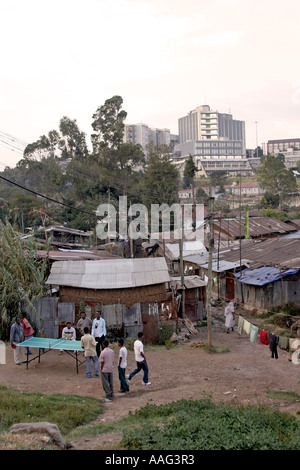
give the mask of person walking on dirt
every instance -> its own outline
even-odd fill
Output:
[[[151,382],[148,381],[148,366],[144,352],[142,338],[143,340],[143,332],[139,332],[138,334],[138,338],[134,343],[134,351],[137,368],[127,376],[128,382],[129,383],[134,376],[142,370],[144,371],[143,380],[142,384],[145,385],[151,385]]]
[[[128,353],[127,349],[124,345],[124,339],[122,338],[118,340],[118,345],[120,349],[119,352],[119,358],[118,369],[120,384],[120,393],[124,393],[129,392],[129,388],[128,383],[127,383],[125,374],[127,365],[127,357]]]
[[[224,313],[225,317],[225,321],[226,333],[229,333],[230,327],[233,331],[235,317],[234,316],[234,304],[232,301],[225,307],[225,311]]]
[[[103,349],[100,354],[99,361],[101,376],[102,385],[105,393],[105,401],[110,402],[114,398],[113,379],[114,352],[109,346],[109,342],[106,338],[103,342]]]

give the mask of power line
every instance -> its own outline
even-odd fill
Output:
[[[20,139],[16,138],[16,137],[5,132],[0,130],[0,143],[8,147],[13,151],[17,151],[17,153],[21,153],[23,154],[25,147],[26,149],[27,144],[26,142]]]

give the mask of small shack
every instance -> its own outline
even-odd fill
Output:
[[[299,269],[283,269],[273,266],[263,266],[255,269],[246,269],[235,275],[239,281],[236,286],[236,299],[244,303],[245,305],[263,310],[268,310],[274,307],[290,304],[300,306],[300,273]]]
[[[188,319],[192,321],[198,321],[203,319],[205,306],[206,302],[206,289],[207,283],[198,276],[193,275],[191,276],[184,276],[184,283],[185,301],[184,306],[185,314]],[[183,315],[182,314],[182,307],[181,303],[183,298],[182,293],[183,291],[180,276],[172,276],[170,284],[170,289],[174,292],[177,299],[179,311],[179,316]]]
[[[76,318],[78,318],[80,305],[83,301],[88,307],[88,314],[93,318],[97,309],[101,308],[108,329],[117,330],[123,335],[135,337],[139,330],[143,330],[146,343],[157,339],[159,332],[159,309],[161,304],[167,300],[167,284],[170,280],[166,262],[164,258],[160,258],[146,259],[141,258],[101,260],[67,261],[54,262],[46,284],[59,289],[60,302],[67,303],[73,302],[75,306]]]

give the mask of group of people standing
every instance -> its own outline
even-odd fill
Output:
[[[93,373],[96,377],[100,375],[106,401],[112,401],[114,397],[113,374],[115,359],[115,351],[109,347],[109,342],[106,338],[106,324],[101,314],[101,310],[98,310],[94,319],[88,318],[85,312],[81,312],[80,316],[75,329],[71,322],[67,322],[62,331],[62,339],[73,340],[79,339],[84,350],[84,354],[86,361],[86,374],[88,378],[92,377],[91,367],[93,362]],[[151,385],[148,379],[148,366],[144,352],[143,341],[143,333],[140,332],[134,344],[134,351],[136,363],[136,369],[126,376],[126,372],[128,352],[125,346],[123,337],[118,340],[119,354],[117,367],[120,384],[120,393],[125,393],[129,392],[129,386],[131,379],[143,369],[143,385]],[[11,345],[14,350],[14,359],[16,364],[19,365],[24,361],[23,353],[24,349],[18,345],[25,340],[31,338],[34,334],[34,330],[26,317],[26,313],[22,313],[11,327],[10,338]],[[27,354],[32,354],[30,348],[27,348]]]
[[[94,376],[99,376],[99,368],[103,388],[105,395],[105,401],[110,402],[115,398],[114,391],[113,374],[115,359],[115,351],[109,347],[109,342],[106,338],[106,328],[105,321],[102,317],[100,311],[96,311],[96,318],[92,321],[87,317],[85,313],[81,313],[81,317],[77,324],[77,328],[81,335],[81,347],[83,348],[86,361],[86,374],[88,378],[92,378],[91,365],[93,362],[93,370]],[[125,346],[123,337],[118,340],[119,351],[118,364],[118,375],[120,383],[120,393],[125,393],[129,392],[129,385],[131,380],[140,370],[144,370],[143,385],[150,385],[148,378],[148,367],[143,347],[143,333],[140,332],[137,339],[134,344],[134,350],[137,367],[132,373],[126,376],[127,360],[128,352]]]

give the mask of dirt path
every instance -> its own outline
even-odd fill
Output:
[[[107,422],[118,419],[150,403],[158,405],[181,399],[199,399],[209,396],[216,402],[247,404],[271,404],[281,410],[294,414],[299,411],[300,405],[267,398],[267,390],[279,390],[300,392],[300,364],[296,365],[288,361],[288,352],[279,349],[279,359],[271,359],[268,346],[260,344],[258,337],[256,344],[251,343],[246,333],[239,335],[237,330],[226,335],[222,321],[214,322],[212,340],[213,346],[221,346],[229,348],[229,353],[207,353],[199,344],[207,341],[206,328],[198,334],[192,336],[190,341],[172,349],[145,348],[150,374],[151,386],[143,386],[141,373],[134,377],[130,385],[130,394],[118,394],[119,384],[116,372],[114,378],[117,399],[110,403],[105,403],[106,412],[98,418],[97,422]],[[18,366],[14,365],[12,349],[7,348],[6,365],[0,365],[0,383],[12,386],[18,390],[34,392],[73,394],[103,399],[104,395],[99,378],[86,379],[84,365],[79,368],[79,374],[76,374],[75,361],[66,354],[60,355],[56,351],[52,351],[43,356],[40,363],[33,361],[27,371],[25,364]],[[74,443],[77,449],[91,449],[98,445],[110,445],[121,436],[102,436],[101,439],[83,441]],[[133,352],[129,351],[127,373],[135,368]]]

